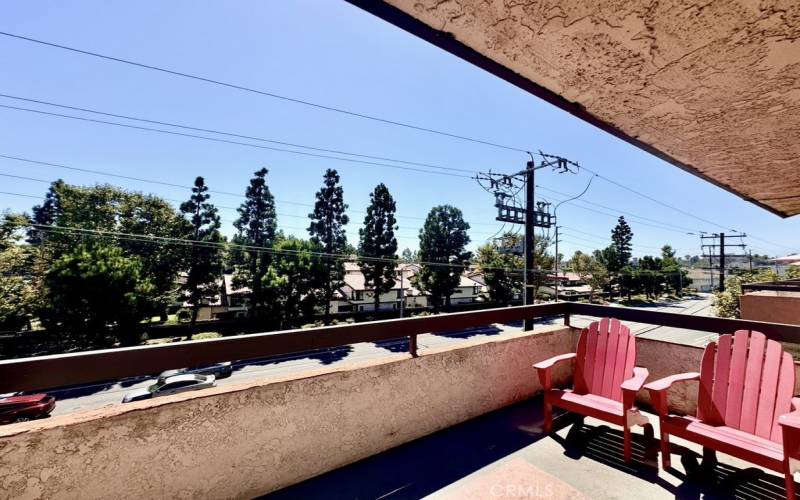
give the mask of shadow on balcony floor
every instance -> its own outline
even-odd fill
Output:
[[[500,498],[507,487],[518,488],[505,496],[520,497],[532,493],[558,498],[640,498],[721,499],[725,498],[784,499],[783,477],[720,454],[718,464],[702,463],[702,448],[673,437],[673,468],[666,472],[657,469],[658,449],[652,430],[635,429],[632,462],[627,465],[622,459],[622,430],[590,418],[583,420],[564,414],[556,420],[556,433],[548,437],[541,433],[541,398],[536,398],[477,418],[266,496],[270,500],[297,499],[414,499],[433,494],[438,498]]]
[[[284,489],[264,497],[270,500],[332,498],[340,499],[419,498],[432,493],[472,473],[541,439],[541,405],[539,400],[530,400],[474,419],[323,475]]]

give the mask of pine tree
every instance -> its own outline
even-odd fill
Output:
[[[321,251],[327,254],[339,254],[344,253],[347,247],[347,240],[344,226],[350,221],[345,212],[348,208],[343,199],[343,188],[339,185],[340,177],[335,169],[328,169],[323,176],[324,180],[322,188],[316,193],[316,200],[313,212],[307,216],[312,220],[308,229],[313,244],[317,245]],[[325,323],[330,323],[330,304],[336,291],[343,285],[344,271],[344,265],[341,259],[331,256],[324,260],[323,268],[326,270],[323,274],[322,299],[324,301]]]
[[[372,288],[374,299],[374,310],[378,311],[380,304],[380,295],[391,291],[395,284],[395,271],[397,256],[397,242],[394,232],[397,228],[395,216],[396,206],[395,202],[385,185],[381,182],[370,195],[370,201],[364,221],[364,227],[359,230],[360,241],[359,252],[362,256],[384,259],[391,259],[392,262],[359,259],[359,265],[365,278],[366,285]]]
[[[416,278],[417,284],[425,291],[429,293],[434,311],[439,311],[442,305],[449,309],[451,295],[460,282],[461,276],[472,255],[465,249],[470,240],[467,231],[470,227],[459,209],[448,205],[442,205],[433,208],[428,215],[423,227],[420,231],[420,242],[419,255],[421,262],[420,271]]]
[[[180,210],[188,219],[188,232],[187,239],[197,243],[190,248],[187,260],[187,274],[186,281],[181,288],[185,299],[192,305],[191,325],[195,324],[200,307],[203,303],[216,296],[219,292],[218,280],[222,269],[222,248],[217,244],[223,241],[219,229],[221,225],[217,209],[209,200],[208,188],[205,184],[203,177],[198,176],[195,181],[191,196],[189,200],[181,204]]]
[[[64,180],[58,179],[52,183],[48,191],[42,204],[34,206],[32,210],[33,213],[32,218],[34,224],[41,225],[50,225],[54,224],[60,211],[60,197],[59,192],[64,186]],[[45,233],[38,228],[33,227],[28,230],[28,243],[38,246],[42,244]]]
[[[617,270],[621,269],[628,264],[632,255],[632,247],[631,242],[633,235],[632,230],[625,220],[623,216],[619,216],[617,225],[612,231],[612,246],[616,249],[617,266]]]
[[[237,230],[236,243],[256,247],[270,247],[275,240],[277,224],[274,199],[266,183],[267,168],[263,168],[255,172],[246,191],[245,200],[238,209],[239,218],[233,223]],[[241,257],[245,264],[238,267],[234,282],[238,286],[249,286],[251,290],[249,315],[254,318],[263,304],[264,297],[262,281],[270,262],[269,253],[255,249],[250,249]]]

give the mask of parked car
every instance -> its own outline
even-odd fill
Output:
[[[208,388],[215,386],[215,377],[211,375],[186,374],[167,377],[164,381],[160,380],[148,387],[134,390],[127,393],[122,402],[125,403],[184,392],[198,390]]]
[[[46,417],[54,410],[56,401],[54,396],[44,394],[33,394],[29,395],[4,397],[0,399],[0,423],[9,423],[26,421]]]
[[[161,382],[172,376],[184,374],[212,375],[217,379],[223,379],[231,376],[233,371],[232,362],[221,362],[209,366],[197,368],[183,368],[164,371],[158,376],[158,381]]]

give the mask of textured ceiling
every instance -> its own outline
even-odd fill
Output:
[[[783,216],[800,214],[800,29],[800,0],[737,1],[619,0],[524,1],[430,0],[347,0],[506,79],[584,119],[750,201]]]

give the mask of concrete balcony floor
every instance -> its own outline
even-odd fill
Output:
[[[674,498],[686,499],[719,498],[784,499],[785,492],[781,476],[726,455],[718,454],[718,464],[702,463],[702,448],[672,436],[672,468],[666,472],[657,468],[658,444],[647,431],[636,427],[633,462],[625,464],[622,459],[622,432],[620,428],[591,418],[582,421],[569,413],[556,417],[556,432],[549,436],[542,434],[542,399],[538,397],[474,419],[266,496],[268,500],[330,498],[353,499],[413,499],[425,497],[450,499],[527,498],[659,499]],[[657,417],[648,413],[657,437]]]

